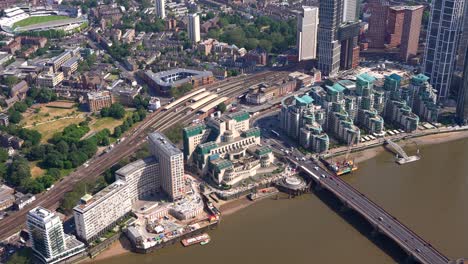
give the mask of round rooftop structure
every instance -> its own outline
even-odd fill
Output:
[[[298,176],[290,176],[281,180],[279,184],[284,187],[291,190],[301,190],[305,188],[307,184],[305,181],[305,180]]]

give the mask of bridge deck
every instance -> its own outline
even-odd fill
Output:
[[[299,165],[301,169],[322,186],[331,192],[341,200],[348,206],[353,209],[364,217],[381,232],[385,234],[397,243],[402,248],[420,262],[430,264],[445,264],[449,263],[449,259],[444,255],[402,223],[368,198],[338,177],[330,174],[320,168],[317,169],[317,165],[311,162],[298,162],[291,160],[295,163]]]

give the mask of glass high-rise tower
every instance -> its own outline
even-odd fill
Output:
[[[326,75],[334,75],[338,73],[340,66],[340,54],[341,46],[340,42],[337,38],[338,29],[342,21],[342,17],[343,0],[324,0],[320,1],[319,14],[318,44],[318,68]]]
[[[424,57],[423,70],[425,74],[430,77],[430,82],[438,91],[438,99],[443,100],[447,99],[449,95],[449,91],[455,67],[456,54],[458,50],[459,40],[463,22],[463,17],[465,0],[433,0],[431,6],[431,13],[427,32],[426,47]]]

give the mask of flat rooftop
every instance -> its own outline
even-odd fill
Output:
[[[412,11],[423,8],[425,7],[423,5],[419,5],[413,6],[403,5],[405,6],[393,6],[389,8],[397,11],[410,10]]]
[[[56,216],[55,213],[45,208],[41,207],[36,207],[28,212],[28,217],[31,217],[35,219],[44,223],[48,222],[49,221],[54,217]]]
[[[170,156],[181,154],[182,154],[182,151],[178,148],[163,134],[159,132],[154,132],[149,134],[149,139],[152,142],[160,149],[165,153]]]
[[[157,85],[162,86],[169,86],[173,85],[177,86],[185,83],[193,78],[201,78],[213,76],[213,73],[210,71],[202,71],[180,68],[175,69],[156,73],[150,71],[146,71],[146,75],[152,79]]]
[[[98,201],[107,199],[109,195],[119,190],[126,185],[126,182],[120,180],[116,180],[116,181],[105,188],[94,195],[93,196],[89,195],[87,195],[83,196],[82,201],[84,200],[87,202],[79,204],[73,208],[73,209],[81,212],[84,211],[88,208],[95,204]]]
[[[156,163],[156,159],[153,157],[146,157],[148,158],[138,160],[127,165],[123,167],[116,171],[116,174],[124,176],[130,174],[131,174],[138,170],[142,168],[150,165]]]
[[[63,64],[62,67],[70,67],[75,63],[79,61],[79,58],[77,57],[72,57]]]

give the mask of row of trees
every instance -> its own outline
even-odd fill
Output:
[[[145,118],[146,118],[146,110],[142,108],[140,108],[132,114],[133,115],[128,117],[124,120],[123,124],[115,128],[113,136],[117,138],[118,138],[124,133],[130,129],[134,123],[141,121]]]

